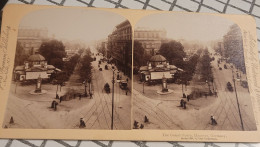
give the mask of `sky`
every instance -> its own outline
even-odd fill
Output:
[[[23,26],[35,28],[42,28],[44,27],[48,29],[48,36],[51,37],[55,36],[56,39],[76,40],[80,40],[88,42],[95,40],[105,39],[110,34],[111,34],[115,27],[117,25],[127,19],[117,14],[110,12],[98,10],[93,10],[73,9],[67,8],[69,9],[52,9],[38,10],[27,15],[21,20],[20,26]]]
[[[199,41],[205,42],[220,39],[226,34],[230,26],[234,23],[224,18],[218,16],[208,15],[199,15],[188,13],[190,14],[184,13],[186,14],[176,13],[165,13],[163,14],[155,14],[147,16],[143,18],[136,24],[135,28],[140,27],[146,27],[152,29],[165,29],[167,33],[167,38],[172,39],[198,40]]]

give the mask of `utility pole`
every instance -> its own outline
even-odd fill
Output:
[[[207,79],[206,82],[207,85],[208,83],[209,93],[211,92],[210,86],[210,83]]]
[[[114,71],[115,71],[113,68],[113,77],[112,82],[113,86],[112,87],[112,112],[111,125],[111,130],[113,130],[113,123],[114,109],[114,85],[115,81],[114,76]]]
[[[145,81],[143,81],[143,95],[144,93],[144,89]]]
[[[244,128],[241,114],[240,109],[240,107],[238,99],[236,87],[235,82],[233,71],[233,67],[232,69],[232,75],[234,86],[236,98],[238,107],[239,114],[241,123],[242,130],[244,131]]]

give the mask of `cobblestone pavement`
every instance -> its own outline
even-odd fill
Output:
[[[73,0],[9,0],[8,3],[27,4],[49,5],[72,6],[102,7],[105,8],[115,8],[138,9],[146,9],[163,10],[176,11],[201,12],[216,13],[239,14],[248,14],[255,17],[257,25],[258,45],[260,51],[260,0]],[[137,146],[144,147],[162,146],[177,147],[194,146],[199,147],[218,147],[222,146],[237,147],[253,147],[260,146],[260,144],[229,143],[195,143],[173,142],[134,142],[112,141],[74,141],[52,140],[19,140],[12,139],[8,140],[0,140],[0,146],[11,147],[72,147],[96,146],[99,147],[114,147],[129,146],[133,147]]]

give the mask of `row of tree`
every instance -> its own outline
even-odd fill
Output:
[[[92,71],[91,73],[92,67],[91,63],[93,60],[93,58],[92,58],[90,49],[86,49],[88,50],[85,50],[85,54],[84,55],[80,60],[80,65],[79,74],[82,81],[88,81],[90,80],[91,82],[92,76]]]
[[[215,59],[213,58],[211,58],[210,55],[208,51],[208,49],[205,49],[203,53],[203,55],[200,60],[201,65],[201,69],[200,69],[202,77],[203,82],[204,81],[213,82],[213,76],[211,64],[211,61]]]

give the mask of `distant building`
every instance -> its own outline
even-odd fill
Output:
[[[147,66],[141,66],[139,70],[140,78],[141,81],[159,80],[161,80],[163,76],[168,79],[172,79],[174,78],[174,74],[179,70],[180,71],[182,71],[182,69],[180,69],[173,65],[170,65],[166,58],[161,55],[157,54],[153,56],[152,56],[147,64]]]
[[[107,49],[107,55],[108,59],[115,63],[118,69],[124,72],[126,75],[131,76],[131,72],[132,52],[132,31],[130,23],[127,20],[121,23],[116,26],[114,31],[108,36]]]
[[[158,50],[159,50],[162,43],[166,38],[166,31],[164,30],[159,30],[151,29],[141,28],[139,27],[135,29],[134,36],[135,40],[140,42],[141,43],[143,48],[145,49],[146,53],[153,55],[155,55]]]
[[[39,75],[42,79],[49,79],[53,73],[54,74],[57,71],[61,71],[52,65],[48,65],[47,62],[44,57],[37,52],[35,54],[30,56],[25,62],[24,65],[18,66],[15,67],[14,72],[14,76],[15,80],[23,81],[27,80],[31,80],[38,79]]]
[[[25,54],[32,55],[36,52],[38,52],[39,49],[43,41],[47,39],[48,37],[48,30],[45,28],[37,28],[23,27],[19,27],[18,36],[17,41],[20,42],[21,46],[22,46],[25,52]]]
[[[245,74],[246,70],[244,62],[244,57],[243,40],[242,33],[238,25],[234,24],[235,25],[232,25],[226,35],[224,35],[223,40],[223,47],[224,52],[223,54],[227,61],[228,62],[230,62],[234,64],[236,68],[242,70]]]

